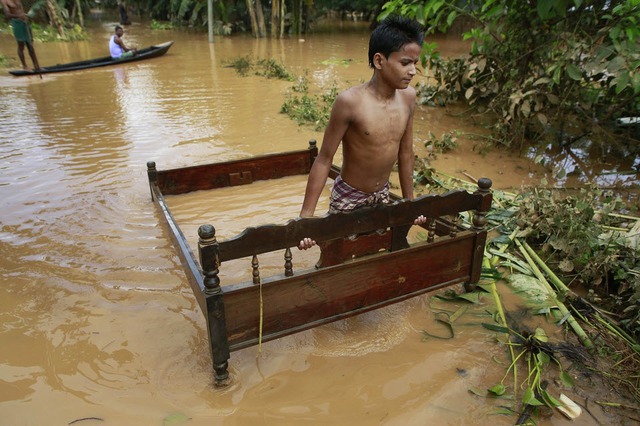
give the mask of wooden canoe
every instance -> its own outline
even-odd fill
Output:
[[[110,56],[75,62],[44,67],[37,71],[21,70],[10,70],[9,73],[15,76],[24,76],[63,72],[81,70],[99,67],[122,64],[137,61],[158,57],[163,55],[167,52],[174,42],[170,41],[161,44],[155,45],[138,50],[135,56],[122,59],[114,59]]]

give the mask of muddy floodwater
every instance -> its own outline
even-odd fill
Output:
[[[323,134],[297,124],[278,111],[292,82],[240,75],[224,63],[241,56],[277,59],[296,75],[307,73],[314,87],[347,86],[368,80],[366,24],[341,23],[301,38],[255,40],[247,36],[219,37],[210,45],[205,34],[185,31],[152,31],[147,24],[135,23],[126,29],[125,42],[140,47],[171,40],[176,42],[164,57],[126,65],[35,77],[14,78],[2,70],[0,79],[0,425],[163,425],[262,424],[509,425],[515,418],[494,414],[501,402],[472,395],[470,388],[487,388],[501,381],[508,359],[491,332],[479,326],[493,309],[489,297],[462,315],[453,340],[423,339],[422,330],[446,334],[434,320],[435,309],[444,307],[431,294],[291,336],[233,353],[229,365],[234,384],[224,390],[214,389],[205,322],[151,200],[146,175],[146,161],[154,160],[160,170],[307,147],[309,139],[321,140]],[[168,199],[192,243],[198,224],[214,222],[221,237],[230,237],[248,226],[283,222],[297,216],[304,193],[304,176],[212,194],[196,194]],[[524,158],[497,152],[482,156],[472,150],[473,142],[463,142],[458,151],[438,157],[433,166],[453,176],[491,177],[495,188],[512,188],[548,177],[549,170]],[[91,25],[91,40],[71,43],[35,43],[40,62],[44,66],[106,55],[114,22],[106,18]],[[418,107],[415,122],[416,153],[421,157],[429,130],[438,136],[453,129],[477,131],[443,109]],[[0,34],[0,54],[15,59],[15,41],[7,33]],[[446,54],[463,53],[464,46],[442,39]],[[570,423],[557,413],[538,424],[561,425]],[[595,419],[584,415],[571,425],[596,425]]]

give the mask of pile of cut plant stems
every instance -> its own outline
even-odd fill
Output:
[[[573,402],[562,394],[559,401],[551,396],[541,378],[542,368],[550,362],[546,352],[550,350],[544,330],[538,329],[530,335],[511,329],[497,289],[497,283],[516,275],[529,276],[540,284],[549,297],[548,309],[537,311],[543,314],[549,314],[557,326],[572,331],[586,352],[590,353],[594,363],[585,362],[583,367],[591,373],[600,375],[614,389],[620,389],[632,399],[631,403],[617,402],[622,398],[612,395],[612,401],[595,401],[602,407],[608,409],[616,408],[619,415],[639,422],[640,390],[640,345],[604,312],[578,295],[567,286],[524,239],[517,236],[519,229],[515,227],[509,235],[488,239],[483,264],[483,278],[481,288],[490,292],[496,306],[495,325],[482,324],[500,335],[498,340],[507,346],[511,362],[505,380],[510,371],[513,376],[513,397],[520,407],[514,407],[513,412],[521,414],[516,424],[526,424],[539,406],[556,407],[569,418],[574,418],[580,413],[571,409]],[[517,207],[517,194],[494,190],[492,209],[487,216],[491,235]],[[434,170],[431,177],[436,185],[446,190],[462,188],[472,192],[478,188],[473,177],[465,173],[470,182]],[[528,373],[521,383],[518,379],[518,360],[527,360]],[[603,359],[614,354],[617,363],[598,369],[598,358]],[[501,383],[487,390],[499,397],[506,393],[508,387]],[[562,383],[570,388],[569,377],[564,372],[558,357],[550,357],[560,367]],[[636,220],[635,230],[640,226],[640,218],[625,216],[627,220]],[[463,226],[470,226],[471,217],[463,217]],[[575,306],[588,307],[588,314]],[[528,354],[523,348],[530,349]]]

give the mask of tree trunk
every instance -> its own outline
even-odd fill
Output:
[[[303,1],[301,5],[300,19],[301,25],[301,33],[305,34],[308,32],[309,28],[309,24],[310,6],[308,1]]]
[[[299,0],[298,19],[298,24],[297,33],[299,34],[303,34],[304,32],[304,17],[303,19],[304,13],[304,2],[303,0]]]
[[[258,30],[258,36],[261,38],[265,37],[266,33],[266,29],[264,15],[261,3],[261,0],[255,0],[255,6],[257,18]]]
[[[301,5],[301,0],[292,0],[292,7],[290,20],[291,22],[291,33],[300,35],[300,24],[299,20]]]
[[[80,0],[76,0],[75,4],[77,9],[78,22],[81,27],[84,28],[84,20],[82,7],[81,2]]]
[[[251,22],[251,25],[252,35],[257,38],[258,36],[258,27],[257,23],[256,14],[253,2],[252,0],[246,0],[247,8],[247,10],[249,14]]]
[[[48,13],[51,25],[56,28],[60,36],[64,36],[65,33],[63,24],[61,19],[58,13],[58,7],[54,0],[45,0],[47,12]]]
[[[280,0],[280,20],[279,24],[280,24],[279,32],[279,36],[283,38],[285,27],[285,21],[286,3],[284,0]]]
[[[271,23],[270,21],[271,29],[271,37],[274,38],[279,37],[280,19],[280,7],[281,9],[280,0],[272,0],[271,17]]]

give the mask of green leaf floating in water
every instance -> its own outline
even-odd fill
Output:
[[[573,387],[574,385],[574,381],[570,374],[564,371],[562,371],[560,375],[561,382],[562,382],[564,386],[569,387]]]
[[[516,292],[530,302],[537,305],[544,305],[552,308],[555,304],[547,289],[545,287],[537,278],[523,274],[511,274],[507,278],[514,291]]]
[[[542,328],[536,328],[534,336],[534,338],[541,342],[545,343],[548,342],[548,338],[545,332]]]
[[[174,413],[169,415],[163,419],[163,426],[174,426],[183,424],[187,421],[192,419],[181,413]]]
[[[494,331],[508,334],[510,331],[507,327],[501,326],[496,324],[482,323],[482,326],[487,329]]]
[[[505,394],[506,390],[506,387],[502,384],[498,384],[488,389],[488,391],[497,396],[501,396]]]
[[[535,398],[534,392],[532,388],[530,387],[524,391],[522,399],[523,404],[526,405],[540,406],[544,405],[544,403]]]
[[[351,59],[343,59],[333,58],[334,57],[321,61],[322,66],[323,65],[341,65],[345,67],[347,67],[354,61]]]

